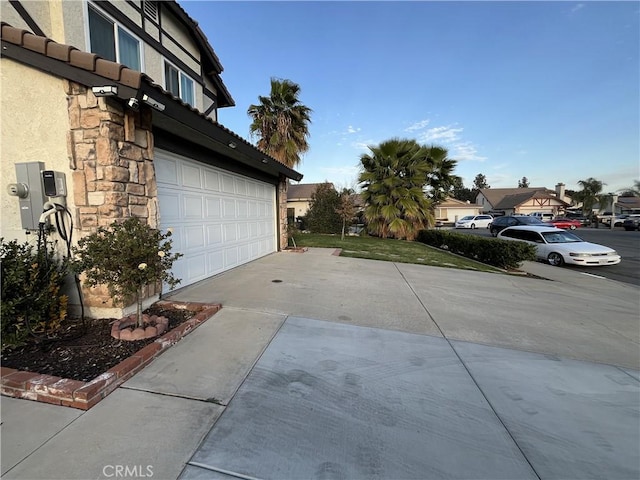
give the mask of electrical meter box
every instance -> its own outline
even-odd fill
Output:
[[[38,230],[39,217],[42,213],[43,205],[47,200],[44,191],[42,177],[42,173],[44,166],[44,162],[27,162],[25,163],[15,163],[16,176],[18,184],[26,185],[27,189],[26,195],[19,196],[19,204],[22,227],[27,230]]]

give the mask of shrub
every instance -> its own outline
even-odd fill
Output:
[[[307,228],[314,233],[322,233],[333,234],[340,233],[342,226],[342,221],[339,215],[336,211],[340,204],[340,196],[331,183],[324,183],[317,186],[316,190],[311,198],[310,207],[306,217]]]
[[[44,243],[38,250],[27,242],[20,244],[15,240],[6,243],[4,238],[0,238],[0,271],[2,301],[0,305],[2,348],[24,344],[30,336],[45,336],[54,334],[61,328],[61,323],[67,316],[68,296],[60,294],[68,268],[68,260],[55,258],[53,245]]]
[[[418,234],[416,240],[423,243],[458,254],[462,256],[504,269],[514,269],[519,267],[524,260],[536,260],[536,250],[534,246],[526,243],[491,239],[439,230],[421,230]]]
[[[114,222],[107,228],[101,227],[95,232],[79,240],[75,253],[74,268],[77,272],[84,272],[87,285],[92,286],[103,284],[107,286],[115,301],[123,304],[132,297],[136,299],[138,326],[142,326],[142,289],[147,285],[165,281],[171,288],[181,282],[172,275],[171,270],[173,262],[183,255],[179,253],[171,253],[172,241],[167,239],[172,235],[170,231],[164,234],[135,218],[129,218],[123,222]]]

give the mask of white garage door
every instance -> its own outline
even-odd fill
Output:
[[[173,229],[173,251],[185,255],[174,263],[173,272],[174,276],[181,279],[180,288],[276,251],[275,186],[221,169],[205,165],[173,153],[156,149],[154,153],[158,192],[160,226],[162,230]]]

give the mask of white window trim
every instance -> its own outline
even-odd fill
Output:
[[[86,49],[87,52],[91,52],[91,45],[89,23],[89,8],[93,8],[98,13],[113,23],[115,27],[123,30],[139,42],[140,66],[140,71],[145,72],[144,42],[133,32],[122,25],[92,2],[85,0],[83,3],[84,28]],[[120,63],[119,38],[117,34],[117,29],[114,32],[114,37],[116,53],[116,62]]]
[[[178,85],[180,92],[179,98],[185,102],[189,104],[182,98],[182,84],[180,80],[181,77],[185,77],[191,81],[193,86],[193,104],[190,104],[194,108],[198,108],[196,104],[197,102],[196,87],[197,83],[195,82],[193,78],[188,75],[182,70],[174,64],[163,57],[162,72],[162,82],[163,89],[167,90],[167,84],[165,64],[167,64],[176,70],[179,74]]]

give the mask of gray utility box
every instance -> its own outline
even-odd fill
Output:
[[[47,200],[44,193],[42,178],[42,173],[44,166],[44,162],[29,162],[25,163],[15,163],[17,183],[27,185],[27,195],[19,197],[19,204],[22,227],[27,230],[37,230],[40,216],[42,214],[44,204]]]

